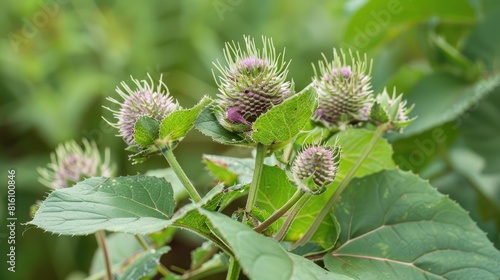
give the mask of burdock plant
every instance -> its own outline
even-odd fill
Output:
[[[221,279],[214,273],[226,272],[226,280],[242,279],[241,272],[249,279],[268,280],[311,279],[399,279],[403,278],[470,279],[498,279],[500,254],[470,218],[459,206],[416,175],[398,169],[394,161],[392,145],[382,136],[390,130],[398,132],[412,121],[403,96],[389,95],[386,90],[373,97],[370,82],[371,62],[364,56],[347,51],[334,51],[332,62],[325,58],[316,69],[312,83],[296,93],[287,78],[288,63],[275,49],[271,40],[263,37],[262,47],[257,47],[253,39],[245,36],[244,45],[226,44],[224,51],[226,63],[215,63],[220,75],[215,78],[219,89],[215,102],[206,96],[192,108],[182,109],[170,95],[165,83],[132,79],[130,86],[124,83],[116,90],[121,99],[107,98],[119,107],[111,110],[115,119],[111,124],[129,147],[144,156],[163,154],[172,169],[155,170],[155,176],[139,174],[109,178],[108,155],[102,160],[95,146],[85,141],[83,148],[75,144],[67,144],[53,155],[53,161],[42,174],[43,182],[54,189],[41,204],[29,223],[52,233],[66,235],[84,235],[96,233],[105,254],[107,279]],[[199,184],[209,188],[206,193],[199,193],[172,153],[193,126],[218,143],[255,149],[254,156],[243,158],[208,155],[204,157],[206,166],[215,180]],[[206,240],[205,245],[193,251],[191,264],[181,268],[165,262],[164,253],[178,258],[177,250],[167,245],[179,228],[199,235]],[[115,232],[134,235],[144,250],[137,252],[132,244],[123,256],[123,236],[116,236]],[[174,193],[182,184],[192,201],[181,200]],[[110,231],[115,242],[109,244],[112,258],[107,255],[104,231]],[[102,279],[102,271],[87,278]]]

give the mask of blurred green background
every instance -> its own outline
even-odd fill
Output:
[[[286,58],[292,60],[289,76],[299,90],[309,83],[313,74],[311,63],[321,59],[322,51],[330,59],[333,47],[350,48],[364,52],[374,59],[373,82],[375,92],[395,86],[416,106],[414,114],[420,118],[401,135],[388,135],[395,148],[394,160],[403,168],[420,174],[467,209],[496,246],[500,248],[500,107],[500,0],[428,0],[284,1],[211,0],[207,1],[110,1],[31,0],[27,1],[1,1],[0,6],[0,167],[6,187],[8,169],[17,171],[17,270],[14,276],[6,270],[6,228],[0,229],[1,255],[0,279],[79,279],[87,273],[96,245],[93,237],[59,237],[19,224],[29,220],[29,207],[47,194],[48,190],[38,182],[36,168],[47,164],[50,152],[61,142],[84,137],[94,139],[101,148],[110,147],[120,175],[142,173],[148,169],[165,167],[165,162],[159,158],[140,165],[130,165],[123,142],[100,116],[112,117],[102,106],[110,106],[106,96],[118,97],[114,90],[122,80],[145,79],[148,72],[157,80],[161,74],[171,93],[185,107],[193,106],[205,93],[214,96],[217,92],[212,73],[212,62],[223,59],[222,49],[226,41],[242,41],[244,35],[251,35],[259,41],[262,35],[272,37],[278,50],[286,49]],[[177,157],[199,189],[205,192],[212,186],[211,178],[204,169],[201,159],[203,153],[248,156],[249,150],[218,145],[194,130],[176,150]],[[1,219],[5,221],[6,191],[1,191]]]

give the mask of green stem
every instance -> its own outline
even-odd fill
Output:
[[[258,188],[260,181],[264,164],[264,160],[266,155],[267,149],[268,148],[264,145],[258,142],[253,176],[252,181],[250,187],[245,210],[247,214],[250,214],[254,207],[257,198]],[[246,221],[245,214],[243,220]]]
[[[296,192],[293,195],[284,205],[271,215],[271,216],[256,227],[254,229],[255,231],[260,233],[285,214],[292,206],[296,204],[303,195],[305,193],[299,187]]]
[[[374,134],[371,139],[354,165],[349,171],[338,187],[325,205],[325,206],[317,216],[309,228],[306,232],[290,249],[290,251],[304,244],[309,241],[333,206],[337,201],[341,194],[348,185],[352,179],[367,157],[371,152],[388,127],[390,123],[384,123],[377,127]]]
[[[134,236],[144,250],[149,250],[150,248],[149,246],[142,236],[138,235],[134,235]]]
[[[301,198],[296,204],[290,212],[287,217],[280,230],[274,238],[275,240],[280,241],[284,238],[290,227],[293,222],[298,214],[307,203],[310,199],[312,197],[310,194],[306,194],[306,195],[301,197]]]
[[[230,259],[230,264],[228,272],[226,278],[226,280],[235,280],[239,279],[240,270],[240,266],[238,262],[234,256],[231,256]]]
[[[103,254],[103,258],[105,263],[106,276],[108,280],[114,280],[113,276],[111,263],[108,248],[107,249],[106,237],[104,231],[100,230],[95,233],[98,245],[101,249]]]
[[[195,202],[199,202],[201,199],[201,197],[179,164],[174,155],[171,149],[162,145],[157,146],[170,165],[174,172],[185,188],[191,198]]]

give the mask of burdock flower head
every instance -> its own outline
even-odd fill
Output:
[[[215,113],[222,126],[231,131],[236,132],[246,132],[250,131],[254,122],[263,114],[267,112],[270,108],[283,102],[284,99],[291,95],[292,89],[292,84],[286,81],[288,63],[285,63],[284,58],[282,54],[277,54],[271,39],[263,38],[263,47],[261,50],[257,49],[254,40],[249,37],[245,37],[245,48],[243,51],[239,44],[232,44],[227,43],[224,52],[227,66],[223,66],[219,63],[215,64],[221,75],[216,79],[219,89],[218,99],[216,101]]]
[[[297,156],[293,164],[291,169],[294,178],[299,187],[304,191],[313,194],[320,194],[324,192],[329,184],[333,182],[337,173],[340,157],[341,148],[338,146],[326,146],[312,145],[304,148]]]
[[[401,131],[405,127],[407,126],[417,118],[408,118],[408,114],[413,110],[414,104],[407,109],[407,101],[402,98],[402,95],[396,96],[396,89],[394,88],[392,96],[390,96],[385,87],[383,92],[377,95],[375,102],[371,111],[370,117],[377,122],[382,123],[390,122],[390,129],[397,131]]]
[[[367,120],[369,110],[373,101],[370,79],[371,63],[367,61],[366,54],[362,59],[358,53],[356,59],[349,50],[349,62],[346,58],[346,55],[341,49],[340,54],[334,49],[333,53],[334,55],[333,61],[328,61],[324,55],[324,61],[319,61],[319,74],[314,67],[315,76],[313,79],[313,86],[317,92],[318,96],[318,107],[312,118],[313,120],[321,123],[329,128],[353,121]]]
[[[56,149],[55,153],[51,153],[51,161],[46,168],[39,168],[38,171],[41,177],[39,179],[41,183],[53,189],[67,188],[80,181],[86,178],[100,176],[111,177],[113,170],[109,163],[109,149],[105,150],[104,160],[103,161],[95,143],[87,140],[83,138],[83,148],[74,141],[70,141],[60,145]]]
[[[161,77],[156,89],[154,83],[150,75],[148,73],[149,81],[144,80],[140,81],[131,77],[135,85],[135,88],[131,88],[124,82],[121,83],[122,88],[118,87],[116,89],[117,93],[122,97],[123,102],[117,101],[116,99],[109,97],[106,99],[119,105],[120,109],[118,111],[105,107],[112,112],[117,121],[116,123],[107,122],[112,126],[119,129],[119,136],[122,136],[128,146],[138,146],[134,138],[135,126],[138,119],[143,116],[150,117],[160,122],[168,115],[176,110],[179,106],[177,102],[174,102],[173,98],[169,96],[169,92]]]

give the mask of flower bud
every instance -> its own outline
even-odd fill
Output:
[[[313,194],[319,194],[323,193],[328,185],[334,181],[337,172],[340,159],[340,152],[341,148],[337,146],[330,147],[326,146],[318,146],[314,145],[305,148],[298,154],[292,166],[291,170],[296,183],[306,192]]]
[[[41,176],[39,180],[43,184],[51,188],[56,189],[69,187],[73,184],[87,178],[99,176],[109,177],[113,174],[113,169],[109,163],[109,148],[105,152],[104,161],[101,161],[101,157],[95,142],[90,142],[83,138],[83,148],[78,145],[75,141],[70,141],[60,145],[56,149],[55,153],[51,154],[51,161],[46,168],[39,168],[38,171]]]
[[[221,75],[216,79],[219,89],[218,99],[216,101],[216,106],[214,111],[221,125],[232,132],[246,132],[250,131],[254,122],[263,114],[267,112],[270,108],[283,102],[284,99],[291,95],[292,89],[291,83],[286,81],[287,70],[288,64],[284,62],[283,54],[277,54],[271,39],[263,38],[263,46],[262,50],[257,49],[254,40],[249,37],[245,37],[245,50],[242,50],[239,44],[226,44],[224,51],[227,66],[223,66],[218,62],[215,67],[220,71]]]
[[[370,117],[374,120],[380,123],[391,122],[391,129],[398,131],[400,131],[407,126],[417,118],[408,119],[408,114],[413,110],[414,104],[410,107],[406,108],[407,101],[402,99],[402,95],[396,96],[396,89],[394,89],[392,97],[387,92],[386,88],[384,88],[383,92],[378,95],[374,104],[371,111]]]
[[[314,121],[319,122],[329,128],[338,126],[342,123],[347,123],[357,120],[366,120],[367,116],[366,109],[371,107],[373,100],[370,80],[371,62],[368,62],[365,54],[363,60],[358,53],[355,58],[349,51],[350,60],[349,64],[346,58],[346,54],[340,50],[340,56],[334,48],[333,52],[334,56],[333,61],[329,62],[324,56],[324,61],[319,61],[319,74],[314,68],[315,76],[313,79],[313,86],[317,92],[318,96],[318,107],[312,118]]]
[[[118,101],[108,96],[107,100],[119,105],[120,109],[116,111],[106,107],[105,108],[112,112],[117,121],[116,123],[108,123],[119,130],[119,135],[122,136],[125,142],[129,146],[139,146],[136,142],[134,138],[135,127],[136,123],[140,117],[145,116],[153,118],[160,123],[165,117],[179,108],[179,105],[169,95],[169,91],[165,84],[161,81],[161,77],[158,85],[154,89],[154,82],[148,73],[149,81],[144,80],[140,81],[131,77],[136,86],[133,90],[124,82],[121,83],[122,88],[117,87],[116,92],[122,97],[123,102]]]

